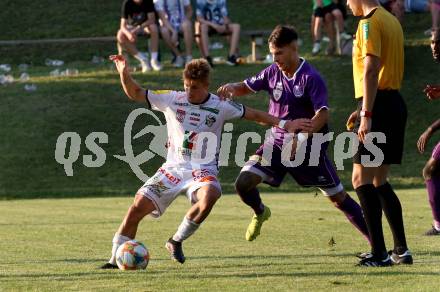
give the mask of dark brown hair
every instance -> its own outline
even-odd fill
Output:
[[[268,39],[268,43],[271,43],[276,47],[280,48],[284,46],[288,45],[293,41],[299,40],[298,39],[298,35],[294,27],[286,25],[277,25],[273,31],[272,32]]]
[[[190,80],[198,80],[206,82],[209,82],[210,76],[210,72],[211,68],[208,62],[204,59],[195,59],[188,63],[187,63],[183,72],[183,79]]]

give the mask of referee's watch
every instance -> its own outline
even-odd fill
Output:
[[[372,116],[372,112],[364,110],[361,110],[360,113],[360,117],[362,117],[371,118]]]

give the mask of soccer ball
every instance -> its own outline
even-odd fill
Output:
[[[116,256],[116,262],[119,269],[124,270],[131,270],[144,269],[147,267],[149,260],[149,253],[147,249],[144,244],[135,240],[131,240],[124,243],[117,249]]]

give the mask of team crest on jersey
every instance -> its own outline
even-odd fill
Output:
[[[183,123],[184,119],[185,119],[186,111],[185,111],[181,109],[177,109],[176,114],[176,119],[181,123]]]
[[[303,96],[304,92],[304,87],[300,85],[295,85],[293,91],[293,92],[295,96],[295,97],[299,98]]]
[[[277,101],[281,98],[283,91],[283,87],[282,82],[278,82],[276,85],[275,89],[273,91],[273,96],[276,101]]]
[[[205,123],[208,127],[212,127],[212,126],[216,121],[216,117],[214,115],[208,114],[210,115],[206,116]]]
[[[368,22],[366,22],[362,24],[363,36],[365,40],[368,40],[369,36],[369,27],[370,23]]]

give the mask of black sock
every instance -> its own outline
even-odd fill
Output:
[[[381,258],[385,257],[387,253],[385,245],[381,219],[382,217],[382,209],[381,204],[378,193],[376,189],[373,184],[367,184],[359,187],[355,190],[359,198],[365,219],[366,224],[369,232],[371,242],[372,250],[373,255]]]
[[[237,189],[237,191],[239,195],[243,202],[252,208],[257,215],[258,215],[264,212],[264,206],[261,199],[259,192],[257,188],[252,188],[254,189],[246,190],[247,191]]]
[[[402,208],[399,200],[397,196],[389,183],[385,183],[385,184],[376,188],[379,194],[379,197],[381,202],[382,208],[387,219],[391,230],[393,235],[394,243],[394,252],[401,254],[408,250],[406,241],[404,228],[402,212]]]

